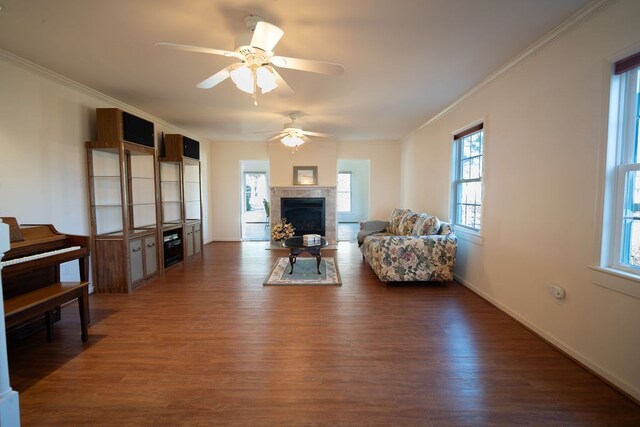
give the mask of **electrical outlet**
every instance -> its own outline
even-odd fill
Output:
[[[549,289],[551,294],[555,299],[560,300],[564,299],[565,297],[565,291],[562,287],[555,285],[551,285]]]

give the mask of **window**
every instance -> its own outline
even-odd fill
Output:
[[[454,161],[452,186],[453,216],[452,220],[454,224],[476,232],[480,230],[482,218],[482,199],[483,185],[482,181],[483,171],[483,124],[479,124],[454,135],[453,154]]]
[[[605,195],[605,201],[611,206],[605,206],[605,219],[607,218],[606,209],[610,212],[609,221],[605,222],[603,243],[612,245],[603,263],[613,268],[640,274],[640,162],[639,131],[640,109],[640,53],[616,63],[611,89],[611,103],[609,125],[609,146],[607,162],[607,190],[610,194]]]
[[[338,172],[337,189],[337,212],[351,212],[352,188],[352,176],[351,172]]]

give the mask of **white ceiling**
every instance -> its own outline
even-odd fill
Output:
[[[267,137],[252,132],[281,129],[290,111],[301,112],[297,124],[308,130],[335,134],[337,140],[397,140],[404,137],[589,2],[584,0],[162,0],[0,0],[6,9],[0,13],[0,48],[26,59],[213,141],[263,140]],[[274,92],[258,97],[259,106],[253,106],[251,96],[236,89],[230,79],[209,90],[196,89],[197,83],[235,61],[229,58],[157,48],[154,44],[162,41],[233,50],[235,37],[246,29],[243,16],[256,13],[286,32],[274,50],[277,55],[342,63],[346,71],[340,78],[280,68],[280,73],[297,94],[290,98],[279,98]]]

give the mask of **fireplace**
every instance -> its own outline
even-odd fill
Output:
[[[337,222],[336,199],[336,187],[306,186],[294,186],[290,187],[270,187],[271,215],[272,225],[283,217],[281,214],[281,199],[286,198],[324,198],[324,233],[322,234],[330,245],[337,243]],[[305,233],[308,234],[321,234],[319,233]]]
[[[317,234],[325,236],[325,197],[283,197],[281,200],[280,213],[282,218],[286,218],[295,228],[295,235],[300,236],[304,234]]]

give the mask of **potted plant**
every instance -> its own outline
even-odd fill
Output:
[[[292,224],[287,221],[286,218],[283,218],[275,224],[274,224],[271,230],[271,235],[273,240],[283,243],[285,240],[294,236],[295,230]]]

